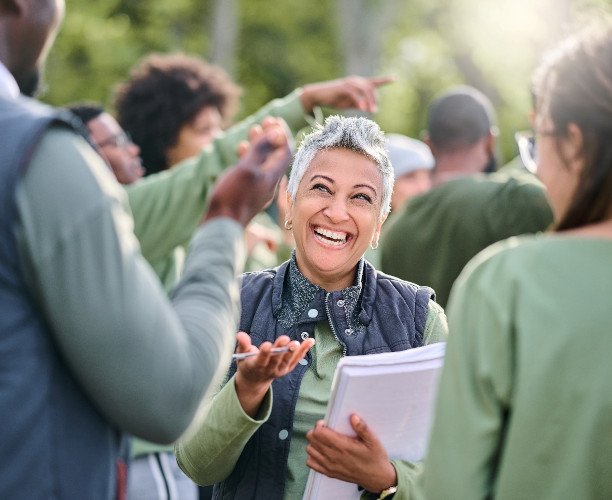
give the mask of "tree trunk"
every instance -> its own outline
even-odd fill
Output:
[[[355,74],[363,76],[375,76],[380,69],[381,44],[385,30],[393,20],[393,13],[397,11],[397,0],[336,0],[336,15],[339,26],[340,43],[344,56],[344,74]]]
[[[212,47],[210,61],[222,67],[227,71],[229,75],[233,76],[236,46],[238,31],[238,16],[236,0],[215,0],[214,5],[211,30],[212,34]]]

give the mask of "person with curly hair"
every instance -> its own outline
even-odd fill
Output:
[[[129,79],[118,86],[115,98],[115,106],[119,123],[141,149],[141,156],[148,174],[167,169],[184,159],[194,156],[229,124],[236,110],[241,90],[221,67],[208,63],[200,58],[180,53],[164,54],[155,53],[144,58],[132,71]]]

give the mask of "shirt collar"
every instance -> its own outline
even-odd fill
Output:
[[[279,316],[279,321],[284,328],[288,328],[296,324],[297,320],[308,308],[317,295],[321,294],[326,294],[325,290],[309,281],[299,270],[296,261],[294,249],[289,265],[282,294],[282,307]],[[357,266],[354,285],[346,288],[340,291],[344,300],[344,307],[347,317],[349,323],[358,323],[358,306],[362,288],[362,279],[364,271],[365,260],[362,257]]]
[[[0,60],[0,96],[6,97],[12,99],[16,99],[20,96],[20,91],[17,83],[15,79],[3,63]]]

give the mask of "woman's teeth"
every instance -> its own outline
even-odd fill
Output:
[[[335,232],[327,229],[319,228],[315,228],[314,231],[315,235],[319,240],[332,245],[338,246],[342,245],[346,242],[347,238],[347,233],[341,232]]]

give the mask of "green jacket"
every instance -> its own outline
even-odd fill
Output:
[[[448,312],[450,332],[423,480],[426,499],[592,499],[612,498],[612,401],[610,353],[612,349],[610,297],[612,293],[612,240],[556,235],[513,238],[485,250],[469,264],[456,282],[450,297]]]

